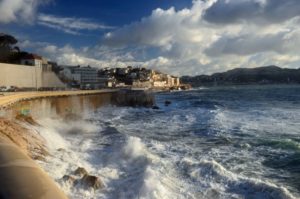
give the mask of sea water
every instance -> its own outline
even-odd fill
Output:
[[[300,86],[241,86],[237,87],[218,87],[197,89],[190,91],[163,93],[156,94],[156,99],[159,110],[150,109],[107,106],[84,114],[84,118],[80,121],[73,121],[67,122],[56,119],[43,119],[39,121],[42,125],[38,130],[47,142],[51,154],[45,162],[39,162],[42,166],[58,184],[71,198],[136,199],[177,199],[190,198],[235,199],[239,198],[252,199],[267,199],[272,198],[285,199],[300,198]],[[87,189],[69,184],[60,179],[66,174],[71,174],[77,167],[84,167],[90,174],[99,176],[106,187],[99,190]],[[165,106],[166,99],[172,102],[169,106]]]

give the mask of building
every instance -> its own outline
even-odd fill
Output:
[[[43,57],[42,58],[42,70],[45,71],[50,71],[48,72],[52,71],[52,66],[51,62],[49,63],[47,59]]]
[[[108,68],[100,69],[98,72],[99,78],[110,78],[115,79],[117,88],[118,87],[122,87],[122,86],[126,87],[141,88],[149,88],[153,87],[158,88],[175,88],[179,86],[180,86],[180,82],[178,77],[177,77],[162,73],[158,71],[148,69],[139,67],[133,67],[129,66],[126,68]]]
[[[111,88],[115,87],[116,83],[115,79],[114,78],[104,77],[98,77],[98,88],[104,88],[108,87],[106,88]]]
[[[133,81],[132,86],[135,88],[151,88],[152,87],[152,83],[149,81]]]
[[[84,67],[76,66],[62,66],[63,70],[60,72],[60,76],[63,80],[63,81],[72,85],[77,85],[82,89],[97,89],[105,87],[113,87],[114,85],[114,79],[112,78],[108,75],[104,75],[102,76],[98,74],[98,70],[95,68],[88,66]]]
[[[24,57],[22,57],[20,61],[21,65],[25,65],[32,66],[42,67],[43,63],[43,61],[42,57],[34,54],[29,54],[25,55]]]
[[[173,77],[175,76],[171,77],[175,80],[172,81],[174,81],[174,85],[172,86],[180,86],[180,78],[178,77]]]
[[[79,82],[82,88],[96,88],[99,83],[98,80],[98,71],[94,68],[92,68],[88,66],[86,67],[81,67],[75,68],[73,69],[73,73],[79,77],[80,77],[80,81]]]
[[[116,71],[118,75],[125,76],[127,73],[128,75],[129,69],[127,68],[117,68],[117,71]]]

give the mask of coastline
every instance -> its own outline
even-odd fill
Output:
[[[222,162],[225,156],[219,156],[224,148],[220,148],[224,144],[226,152],[230,153],[238,148],[249,154],[247,161],[241,164],[247,168],[254,168],[252,158],[256,158],[256,152],[261,149],[244,139],[230,137],[232,133],[220,132],[234,142],[224,142],[224,136],[215,136],[215,133],[220,133],[219,129],[226,128],[228,124],[235,124],[239,125],[241,121],[246,125],[249,120],[252,124],[258,124],[256,130],[264,126],[256,121],[256,113],[249,118],[249,113],[243,114],[244,108],[251,110],[253,103],[247,100],[248,95],[254,95],[253,91],[259,92],[261,96],[270,97],[270,92],[255,88],[243,90],[242,101],[247,104],[240,108],[241,113],[236,116],[231,110],[225,110],[222,105],[231,104],[233,99],[242,97],[233,88],[226,91],[229,95],[226,101],[222,101],[224,97],[224,91],[213,90],[193,91],[191,93],[179,92],[160,94],[156,96],[157,104],[162,110],[126,107],[120,107],[111,103],[112,97],[104,94],[75,97],[43,98],[15,104],[11,109],[11,122],[33,131],[25,134],[35,133],[42,135],[42,139],[47,140],[48,154],[44,160],[38,158],[35,162],[49,175],[52,182],[56,182],[63,191],[71,198],[121,198],[133,198],[137,196],[148,198],[186,198],[194,195],[188,191],[194,189],[203,197],[212,198],[218,196],[228,197],[232,194],[253,197],[258,194],[266,198],[274,193],[280,198],[297,198],[297,192],[289,187],[289,182],[278,182],[275,175],[275,178],[260,176],[265,172],[269,172],[268,167],[263,166],[258,168],[261,173],[254,177],[241,174],[231,167],[235,162]],[[199,134],[194,133],[194,129],[198,129],[204,125],[201,121],[209,122],[211,114],[216,117],[216,122],[210,130],[212,135],[201,136],[204,141],[198,139]],[[20,113],[20,108],[31,108],[32,117],[13,117],[14,113]],[[199,156],[206,147],[217,150],[217,154],[210,154],[199,160]],[[212,183],[218,183],[217,186],[228,187],[236,192],[229,192],[225,189],[219,189],[214,186],[210,189],[205,186],[205,182]],[[87,175],[95,180],[93,186],[84,186],[82,175]],[[194,153],[194,157],[181,159],[182,154],[176,152],[178,148],[185,153]],[[189,172],[185,179],[178,178],[177,172],[186,172],[180,169],[185,167]],[[271,107],[271,115],[269,119],[278,118],[278,110]],[[209,172],[209,178],[203,179],[197,172]],[[189,96],[188,101],[176,100],[182,95]],[[274,129],[270,126],[264,127],[275,131],[280,133],[280,124]],[[241,132],[248,135],[256,135],[256,132],[246,130]],[[198,148],[188,148],[186,144],[199,144]],[[164,107],[166,100],[172,101],[171,105]],[[263,147],[273,148],[268,141]],[[193,179],[195,183],[185,183],[188,179]],[[255,110],[266,112],[256,105]],[[67,104],[72,105],[74,109],[65,108]],[[235,154],[239,158],[245,158],[243,154]],[[209,110],[200,113],[199,109],[205,108]],[[298,115],[297,111],[292,111],[294,118]],[[179,186],[183,189],[180,193],[176,192]],[[200,95],[204,92],[214,95]],[[240,186],[246,187],[241,193]],[[21,180],[19,175],[13,178]],[[264,137],[264,129],[260,133]],[[278,91],[274,87],[271,91]],[[207,142],[213,145],[202,144]],[[250,147],[254,152],[248,151]],[[185,105],[192,102],[191,106]],[[25,130],[17,130],[22,131],[24,136]],[[80,175],[75,175],[78,170]],[[261,140],[253,140],[260,143]],[[204,182],[199,186],[198,182]],[[165,154],[170,155],[167,159]],[[295,123],[296,119],[290,121]],[[211,103],[209,98],[213,98]],[[289,131],[293,130],[293,125]],[[262,114],[261,118],[266,115]]]
[[[4,169],[0,169],[0,176],[6,179],[7,183],[1,184],[0,194],[10,194],[10,198],[29,198],[30,191],[35,194],[42,194],[33,190],[35,189],[44,190],[43,186],[49,187],[49,191],[45,191],[43,197],[47,198],[50,190],[49,198],[67,198],[58,187],[57,181],[48,175],[42,168],[43,162],[53,155],[47,145],[47,139],[43,133],[39,131],[46,125],[39,122],[43,119],[57,119],[67,123],[71,121],[79,121],[84,115],[93,112],[99,108],[106,105],[121,106],[146,107],[150,108],[155,105],[155,100],[153,94],[144,90],[98,90],[96,91],[68,91],[46,92],[34,92],[8,93],[4,96],[0,96],[0,147],[2,152],[0,158],[0,165],[7,165]],[[92,176],[88,174],[77,180],[77,182],[90,184],[88,187],[97,188],[104,186],[98,176]],[[18,161],[20,157],[24,163],[12,166],[7,163]],[[12,187],[18,187],[26,192],[13,193]],[[74,179],[68,175],[60,177],[62,180],[73,181]],[[27,175],[25,180],[24,176],[18,173],[25,167]],[[34,195],[34,198],[41,198],[40,195]],[[9,145],[9,149],[4,147]],[[28,180],[33,183],[27,183]],[[17,194],[15,197],[11,194]]]
[[[35,120],[44,117],[58,117],[67,120],[77,118],[85,111],[98,108],[106,104],[111,103],[111,97],[115,90],[101,90],[97,91],[68,91],[46,92],[8,93],[10,94],[0,97],[0,108],[1,112],[0,117],[0,177],[3,179],[0,184],[0,193],[7,198],[31,198],[36,199],[40,198],[51,199],[55,198],[60,199],[68,198],[58,187],[54,180],[49,177],[36,162],[35,160],[44,161],[46,157],[50,155],[47,148],[45,139],[32,129],[40,125]],[[21,190],[17,192],[14,190]]]
[[[41,98],[60,97],[76,96],[87,95],[92,95],[106,93],[116,92],[118,90],[109,89],[105,89],[107,90],[102,90],[82,91],[49,91],[29,92],[24,92],[4,93],[6,94],[2,93],[1,92],[2,96],[0,94],[0,109],[6,109],[18,102],[32,100]]]

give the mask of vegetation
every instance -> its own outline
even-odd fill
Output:
[[[19,64],[19,60],[23,57],[30,53],[28,53],[23,51],[21,52],[19,47],[18,46],[14,46],[18,43],[18,40],[14,37],[10,35],[6,34],[0,33],[0,62],[5,63],[14,63]]]

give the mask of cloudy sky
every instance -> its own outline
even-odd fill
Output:
[[[0,32],[14,35],[19,41],[18,45],[21,49],[30,51],[44,56],[61,64],[71,65],[76,64],[102,67],[143,66],[156,69],[176,75],[186,75],[209,74],[239,67],[254,67],[268,65],[296,68],[300,67],[300,0],[125,0],[90,0],[86,1],[64,0],[0,0]]]

